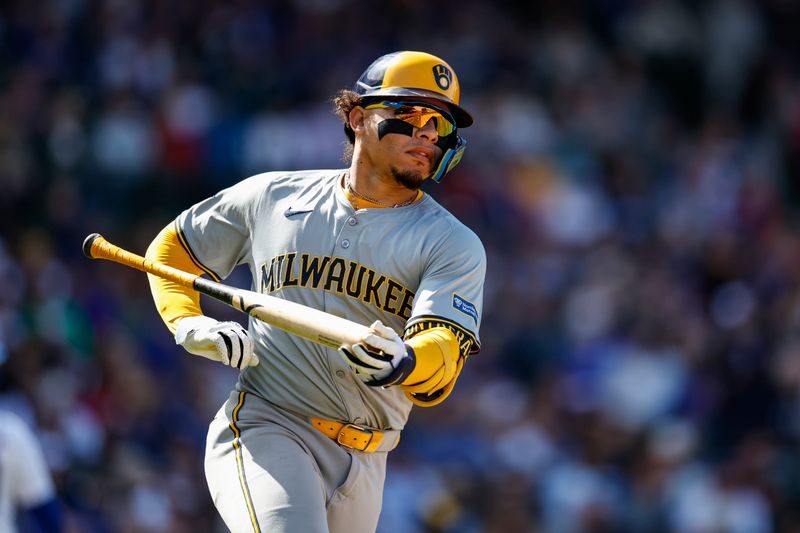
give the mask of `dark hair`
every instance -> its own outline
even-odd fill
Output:
[[[349,162],[352,158],[355,141],[355,134],[349,124],[349,115],[353,108],[362,104],[361,97],[352,90],[342,89],[333,99],[335,114],[342,120],[345,132],[348,142],[345,146],[342,160]]]

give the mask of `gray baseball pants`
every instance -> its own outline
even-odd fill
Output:
[[[375,533],[381,508],[387,452],[377,452],[369,454],[345,449],[315,429],[305,418],[285,411],[253,394],[234,391],[210,424],[206,445],[205,468],[208,485],[215,505],[228,528],[235,533]]]

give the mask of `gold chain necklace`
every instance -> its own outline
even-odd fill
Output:
[[[352,185],[350,181],[350,175],[349,172],[345,174],[345,185],[348,191],[355,197],[384,207],[391,208],[403,207],[409,205],[415,201],[418,193],[415,191],[411,198],[401,203],[395,204],[391,204],[383,202],[358,192]],[[357,204],[355,209],[358,209]]]

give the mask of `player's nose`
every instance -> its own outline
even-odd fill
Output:
[[[415,128],[415,136],[426,139],[435,144],[438,140],[438,134],[436,129],[435,118],[430,118],[426,124],[419,128]]]

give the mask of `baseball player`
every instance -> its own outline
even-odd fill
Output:
[[[41,446],[31,430],[15,413],[0,409],[0,532],[17,532],[17,515],[25,516],[27,525],[37,527],[36,531],[58,532],[62,531],[62,524],[60,507]]]
[[[405,51],[384,55],[369,66],[351,90],[342,90],[334,101],[348,140],[350,168],[266,173],[253,176],[189,208],[160,232],[148,249],[146,257],[219,280],[226,277],[239,264],[249,265],[254,289],[371,326],[363,341],[336,351],[302,339],[252,318],[247,330],[235,322],[221,322],[202,314],[197,293],[160,278],[149,276],[156,306],[176,341],[189,352],[241,369],[237,386],[209,426],[205,463],[206,475],[214,503],[229,529],[236,532],[374,532],[381,508],[387,453],[397,445],[412,405],[434,406],[450,394],[468,355],[478,351],[486,252],[477,236],[419,188],[425,180],[440,181],[459,161],[466,145],[457,128],[472,125],[472,117],[459,105],[460,85],[452,68],[443,60],[428,53]]]

